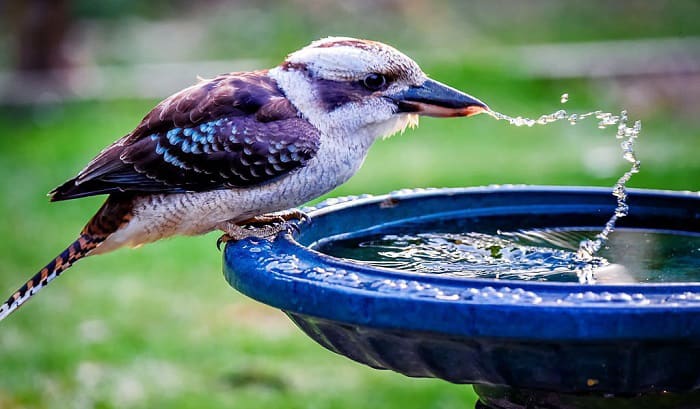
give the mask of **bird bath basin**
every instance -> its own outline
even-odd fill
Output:
[[[607,188],[507,186],[479,188],[405,191],[379,197],[361,197],[330,200],[309,211],[313,221],[301,224],[298,234],[282,234],[274,240],[248,239],[226,245],[223,270],[229,283],[244,294],[284,311],[305,333],[326,348],[377,369],[390,369],[412,377],[435,377],[456,383],[473,384],[480,398],[476,408],[511,409],[700,408],[700,269],[686,268],[681,279],[675,280],[673,267],[658,278],[629,283],[583,284],[572,282],[460,277],[395,270],[326,255],[314,249],[328,240],[383,231],[409,231],[417,226],[447,231],[456,227],[483,231],[496,228],[520,229],[589,227],[603,225],[616,205]],[[629,196],[630,214],[617,225],[627,231],[636,229],[655,230],[696,240],[700,232],[700,194],[630,189]],[[627,277],[635,275],[634,266],[628,266]],[[700,250],[696,247],[692,256],[697,261]]]

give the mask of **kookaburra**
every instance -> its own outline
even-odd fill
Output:
[[[75,177],[52,191],[49,196],[53,202],[107,193],[107,200],[82,230],[77,240],[29,280],[0,307],[0,319],[4,318],[76,261],[86,256],[105,253],[124,246],[136,246],[174,235],[200,235],[218,229],[226,233],[224,239],[238,239],[248,236],[272,236],[284,228],[282,221],[301,216],[299,211],[284,211],[322,195],[348,180],[360,167],[371,145],[378,139],[395,133],[417,123],[419,115],[442,117],[470,116],[487,110],[486,105],[473,97],[428,78],[414,61],[394,48],[378,42],[348,38],[333,37],[317,41],[289,55],[282,64],[269,70],[230,73],[200,82],[173,95],[158,104],[133,131],[106,148]],[[241,227],[250,224],[259,227],[253,229]]]

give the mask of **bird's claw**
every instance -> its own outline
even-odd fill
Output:
[[[295,210],[295,217],[293,217],[303,223],[306,222],[310,222],[312,217],[305,212],[299,209],[293,209],[294,212]]]
[[[250,224],[246,225],[241,225],[229,222],[221,229],[226,232],[217,239],[217,247],[220,251],[222,244],[232,241],[237,241],[248,238],[258,238],[269,239],[283,231],[290,233],[298,233],[300,228],[297,222],[282,221],[258,226],[254,226]]]
[[[227,234],[224,234],[218,238],[216,244],[218,250],[221,251],[221,245],[234,240],[232,237]]]
[[[298,220],[301,222],[307,222],[311,220],[311,218],[308,214],[298,209],[294,208],[279,212],[259,215],[245,220],[238,223],[240,225],[249,225],[256,226],[282,223],[294,220]]]
[[[285,223],[288,233],[294,233],[298,234],[300,231],[300,227],[298,223],[294,222],[285,222]]]

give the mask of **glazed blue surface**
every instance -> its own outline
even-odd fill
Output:
[[[252,298],[283,310],[310,336],[329,349],[376,368],[389,368],[410,376],[438,377],[460,383],[478,383],[547,390],[631,393],[662,390],[686,391],[700,388],[700,283],[669,284],[583,285],[568,283],[506,281],[422,275],[371,267],[350,261],[337,259],[308,249],[314,242],[330,236],[415,220],[522,215],[523,227],[550,219],[602,225],[616,204],[609,189],[523,186],[404,191],[385,196],[335,199],[308,210],[312,222],[301,224],[299,234],[282,234],[273,241],[255,238],[228,244],[224,256],[224,274],[233,287]],[[700,232],[700,195],[693,193],[629,190],[630,215],[619,223],[623,226]]]

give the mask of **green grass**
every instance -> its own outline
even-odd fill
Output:
[[[126,250],[83,260],[0,326],[0,407],[5,408],[264,408],[470,408],[475,398],[470,387],[433,380],[413,380],[394,373],[372,370],[329,352],[309,340],[279,312],[240,296],[228,286],[221,275],[221,255],[214,246],[217,233],[201,237],[172,239],[135,250]],[[618,154],[612,130],[600,131],[592,121],[574,126],[559,124],[529,129],[516,128],[483,116],[467,119],[424,119],[420,128],[377,143],[359,174],[330,195],[381,193],[404,187],[461,186],[512,183],[611,186],[626,167]],[[0,112],[0,236],[5,237],[0,250],[0,289],[7,295],[69,243],[104,199],[92,198],[49,205],[45,193],[80,170],[101,148],[133,128],[154,101],[118,101],[85,103]],[[559,95],[567,90],[572,97],[566,108],[580,112],[593,109],[620,110],[615,99],[584,82],[533,81],[514,78],[499,68],[436,64],[425,68],[432,76],[480,97],[496,109],[511,114],[535,115],[559,109]],[[667,189],[700,190],[698,123],[682,119],[662,107],[653,117],[643,118],[645,128],[638,145],[643,171],[632,179],[630,186]],[[612,166],[605,162],[605,152],[612,152]]]

